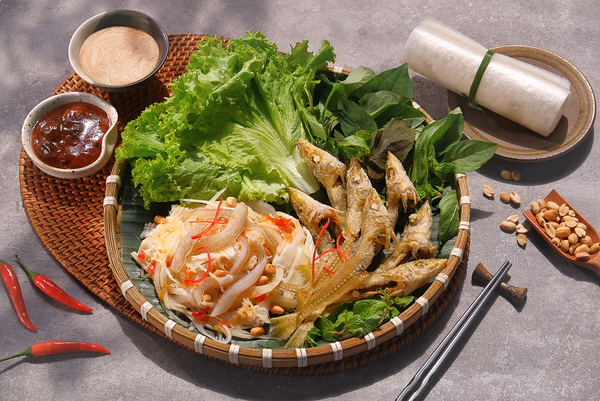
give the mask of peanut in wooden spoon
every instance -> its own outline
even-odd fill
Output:
[[[586,257],[583,253],[577,256],[561,249],[561,243],[565,240],[569,241],[565,234],[563,229],[559,230],[560,237],[556,235],[556,231],[546,227],[550,220],[544,219],[539,221],[535,214],[530,209],[522,212],[526,218],[534,229],[562,256],[566,259],[577,265],[588,269],[600,275],[600,252],[596,252]],[[594,244],[600,243],[600,239],[596,231],[589,222],[578,213],[556,190],[552,190],[549,195],[544,198],[547,204],[551,202],[559,206],[565,205],[574,212],[574,217],[585,226],[585,236],[590,238],[585,240]],[[560,213],[557,219],[561,218]],[[581,240],[581,235],[577,236]],[[579,230],[578,234],[582,234]]]

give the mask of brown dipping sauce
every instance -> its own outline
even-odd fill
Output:
[[[36,156],[45,163],[56,168],[73,169],[87,166],[97,160],[102,150],[102,139],[110,126],[109,118],[106,112],[99,107],[91,104],[80,102],[72,102],[60,106],[50,111],[37,121],[32,132],[32,147]]]

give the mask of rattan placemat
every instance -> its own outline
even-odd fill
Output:
[[[34,229],[44,245],[60,264],[64,268],[94,294],[125,315],[148,329],[166,338],[164,334],[142,318],[123,296],[110,268],[104,236],[103,203],[106,188],[105,182],[114,164],[113,159],[99,172],[91,176],[73,180],[66,180],[52,177],[40,171],[22,149],[19,163],[20,186],[24,207]],[[109,93],[88,84],[73,72],[51,95],[76,91],[92,93],[106,99],[117,108],[119,115],[119,129],[122,130],[126,123],[136,118],[144,108],[155,102],[161,101],[170,94],[167,84],[184,72],[190,55],[197,47],[197,42],[207,35],[170,35],[170,50],[166,61],[155,77],[142,86],[128,92]],[[427,314],[409,327],[403,334],[381,344],[369,351],[334,362],[303,368],[283,368],[267,369],[251,366],[238,365],[249,369],[289,375],[314,375],[348,370],[376,360],[398,349],[416,337],[438,317],[453,297],[463,278],[466,268],[469,244],[467,243],[462,260],[447,289],[430,308]]]

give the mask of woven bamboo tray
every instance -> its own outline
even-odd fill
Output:
[[[20,159],[20,173],[21,191],[25,208],[34,229],[46,247],[61,265],[93,293],[128,317],[152,331],[198,353],[249,369],[291,375],[313,375],[347,370],[373,361],[398,349],[416,337],[438,317],[453,297],[464,277],[469,246],[469,226],[470,206],[466,176],[458,176],[462,223],[458,237],[447,266],[415,304],[402,313],[398,318],[382,326],[362,339],[355,338],[325,346],[307,349],[267,351],[219,343],[184,329],[152,307],[135,286],[122,268],[119,235],[120,190],[126,166],[112,161],[95,175],[75,180],[62,180],[47,175],[36,168],[23,150]],[[196,48],[196,43],[206,35],[171,35],[169,56],[160,71],[145,85],[130,92],[107,93],[88,84],[75,74],[70,75],[52,94],[73,91],[93,93],[111,102],[118,109],[120,130],[150,104],[162,100],[169,95],[167,84],[183,73],[190,55]],[[346,73],[350,71],[331,67],[331,71]]]

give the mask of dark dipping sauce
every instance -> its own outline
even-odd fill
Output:
[[[60,106],[50,111],[37,121],[32,133],[32,147],[36,156],[48,165],[58,168],[69,169],[74,169],[87,166],[97,160],[102,150],[102,138],[111,126],[107,113],[99,107],[91,104],[80,102],[72,102]]]

